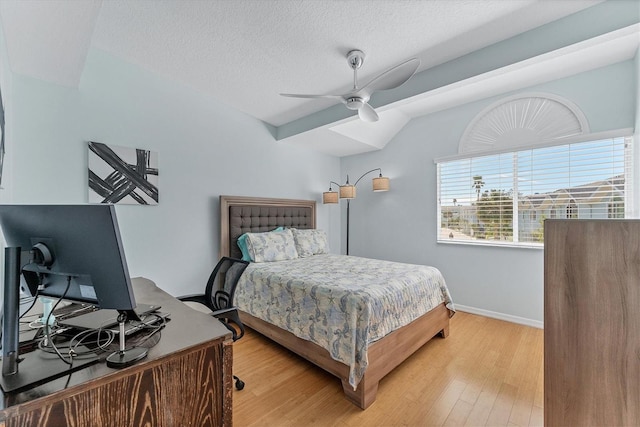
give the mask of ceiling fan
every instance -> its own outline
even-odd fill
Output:
[[[419,59],[415,58],[410,59],[385,71],[373,79],[368,84],[358,88],[357,71],[363,64],[365,55],[361,50],[352,50],[347,53],[346,59],[349,65],[353,70],[354,74],[354,78],[353,89],[348,93],[341,95],[330,94],[322,95],[295,94],[281,93],[280,95],[288,97],[305,98],[332,98],[341,100],[349,109],[358,111],[360,119],[367,122],[376,122],[379,118],[374,108],[367,103],[374,92],[396,88],[405,83],[416,71],[420,63]]]

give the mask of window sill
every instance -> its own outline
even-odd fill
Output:
[[[521,243],[505,242],[488,240],[482,241],[461,240],[449,239],[446,240],[442,239],[438,239],[437,244],[454,245],[476,246],[487,247],[497,247],[508,248],[527,249],[531,249],[544,250],[544,243],[526,243],[528,244]]]

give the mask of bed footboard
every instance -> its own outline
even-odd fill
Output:
[[[337,377],[341,380],[345,396],[349,401],[362,409],[369,407],[376,399],[379,381],[387,374],[436,335],[448,336],[450,313],[443,303],[409,324],[393,332],[370,346],[368,352],[369,364],[363,378],[355,391],[349,383],[349,366],[330,358],[329,352],[314,343],[299,338],[291,333],[248,314],[244,312],[240,313],[242,322],[246,325]]]

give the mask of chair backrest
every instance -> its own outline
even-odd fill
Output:
[[[238,259],[223,256],[217,264],[210,276],[205,289],[205,297],[208,307],[213,311],[229,308],[233,305],[233,299],[238,281],[246,268],[249,264],[249,262]]]

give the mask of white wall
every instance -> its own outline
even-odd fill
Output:
[[[5,141],[7,141],[12,131],[11,122],[12,115],[11,100],[12,74],[10,70],[8,59],[8,53],[4,36],[1,26],[0,27],[0,88],[5,119]],[[9,200],[9,189],[10,183],[7,175],[11,173],[7,171],[12,166],[7,162],[5,157],[4,167],[4,171],[2,179],[2,189],[0,189],[0,203]],[[0,254],[1,260],[4,254]]]
[[[339,174],[339,159],[275,142],[270,129],[263,123],[174,82],[149,73],[139,67],[125,63],[100,50],[90,50],[79,89],[66,88],[19,75],[13,75],[11,141],[12,184],[10,201],[16,203],[87,203],[87,141],[154,150],[159,154],[159,206],[117,206],[117,213],[131,276],[147,276],[170,293],[176,295],[201,291],[218,256],[219,242],[219,194],[311,199],[319,201],[328,178]],[[329,231],[332,246],[339,250],[339,215],[318,203],[318,226]]]
[[[358,189],[358,198],[351,203],[351,229],[350,252],[355,255],[436,266],[444,273],[455,303],[525,323],[541,325],[543,317],[543,251],[534,249],[468,246],[436,243],[437,225],[436,167],[433,159],[457,154],[458,144],[467,126],[476,115],[501,96],[486,99],[412,120],[382,151],[344,158],[341,166],[343,178],[348,172],[352,177],[379,166],[391,180],[391,190],[387,193],[373,193],[367,188],[370,184],[368,178],[363,180],[364,187]],[[636,66],[632,60],[624,62],[545,84],[527,88],[523,92],[544,92],[559,95],[572,101],[584,112],[593,132],[634,127],[636,96],[635,90],[628,90],[635,84]]]

